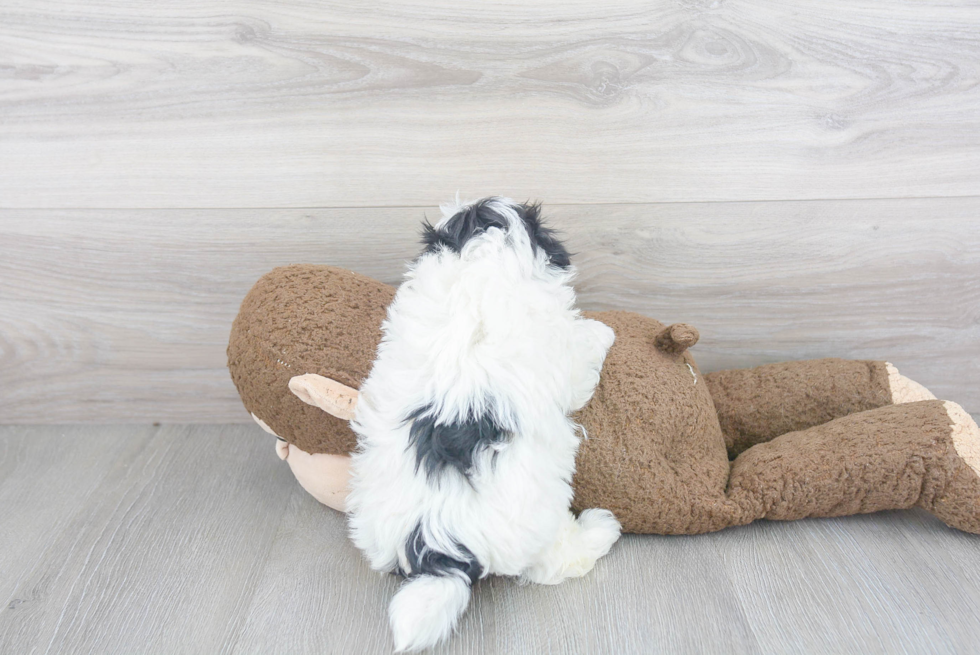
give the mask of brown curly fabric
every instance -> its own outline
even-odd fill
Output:
[[[717,411],[729,454],[733,458],[753,445],[766,442],[780,435],[818,425],[851,414],[892,404],[892,399],[885,362],[828,358],[816,360],[774,363],[749,369],[727,370],[706,374],[705,378]]]
[[[227,352],[229,369],[246,409],[260,418],[279,436],[309,453],[349,454],[356,446],[356,438],[347,423],[301,401],[288,390],[289,378],[313,372],[357,389],[370,371],[381,336],[380,327],[395,291],[391,286],[341,268],[312,265],[294,265],[275,269],[260,279],[248,293],[233,324]]]
[[[588,433],[580,448],[574,480],[574,508],[602,507],[612,510],[627,532],[677,534],[704,532],[727,520],[731,511],[722,503],[729,473],[729,464],[722,434],[708,389],[690,353],[658,348],[657,337],[665,327],[658,321],[634,313],[616,311],[585,314],[612,327],[617,337],[606,358],[598,387],[592,401],[575,417]]]
[[[687,348],[697,341],[697,330],[684,324],[669,326],[629,311],[586,314],[611,326],[617,337],[607,357],[594,398],[576,417],[588,434],[578,453],[573,508],[603,507],[613,510],[626,532],[676,534],[702,533],[763,518],[780,519],[839,515],[921,505],[958,529],[980,533],[980,477],[956,452],[951,421],[941,400],[892,405],[885,363],[828,359],[778,364],[702,376]],[[355,436],[346,423],[298,400],[287,387],[291,376],[315,372],[357,389],[370,370],[381,336],[380,327],[395,289],[344,269],[308,265],[279,268],[262,278],[248,294],[233,327],[228,350],[230,371],[246,407],[285,439],[308,453],[349,454],[355,447]]]
[[[930,510],[949,525],[965,531],[980,532],[980,478],[957,453],[951,438],[951,422],[942,400],[930,400],[898,405],[891,405],[846,416],[806,430],[789,433],[748,449],[733,462],[728,495],[742,513],[739,524],[760,518],[780,520],[847,515],[920,506]]]

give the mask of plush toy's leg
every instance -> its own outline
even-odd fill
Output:
[[[758,518],[790,520],[808,517],[837,516],[922,506],[954,528],[980,534],[980,429],[968,414],[955,403],[929,400],[883,407],[851,415],[805,430],[787,434],[746,450],[733,462],[727,497],[740,509],[742,524]]]
[[[935,398],[928,390],[898,373],[897,369],[887,362],[832,359],[822,359],[771,364],[749,369],[719,371],[703,376],[711,393],[731,459],[756,443],[764,443],[780,435],[822,424],[837,418],[887,405]]]
[[[594,566],[596,561],[607,553],[620,536],[621,526],[610,511],[599,509],[589,509],[583,511],[577,519],[569,512],[565,522],[560,530],[554,543],[542,553],[539,561],[522,573],[522,579],[541,584],[558,584],[567,578],[585,576]]]

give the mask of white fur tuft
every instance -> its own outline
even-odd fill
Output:
[[[433,646],[448,636],[468,604],[471,593],[469,580],[457,575],[439,576],[423,575],[407,581],[393,598],[389,607],[390,623],[397,652],[416,651]]]
[[[523,579],[540,584],[558,584],[570,577],[581,577],[590,572],[598,559],[606,555],[621,533],[621,525],[610,511],[602,509],[587,509],[575,520],[568,521],[550,547],[549,552],[523,573]]]
[[[437,225],[442,225],[460,210],[470,205],[476,201],[462,201],[458,189],[453,201],[440,204],[439,208],[442,215],[441,219],[437,223]]]

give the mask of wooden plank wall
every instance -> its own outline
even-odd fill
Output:
[[[457,191],[467,198],[492,193],[540,199],[577,254],[581,303],[585,308],[628,309],[697,325],[704,335],[695,352],[704,370],[822,356],[888,358],[910,377],[980,413],[980,11],[976,3],[840,1],[577,1],[464,5],[434,0],[377,3],[281,1],[220,3],[12,2],[0,8],[0,422],[247,421],[224,367],[224,344],[239,301],[257,277],[274,266],[301,261],[342,265],[394,284],[414,250],[418,222]]]

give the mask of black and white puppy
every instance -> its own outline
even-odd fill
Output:
[[[540,220],[538,208],[499,198],[443,209],[444,217],[435,227],[425,225],[424,250],[410,268],[389,309],[374,367],[362,386],[352,426],[360,440],[353,458],[349,514],[351,537],[376,570],[398,572],[409,578],[390,603],[390,623],[398,651],[426,648],[448,636],[468,604],[472,582],[491,574],[515,576],[546,585],[586,574],[619,538],[620,525],[609,510],[589,509],[576,518],[570,511],[571,485],[579,439],[578,427],[568,415],[590,401],[614,333],[607,325],[580,316],[570,282],[574,273],[564,246]]]

